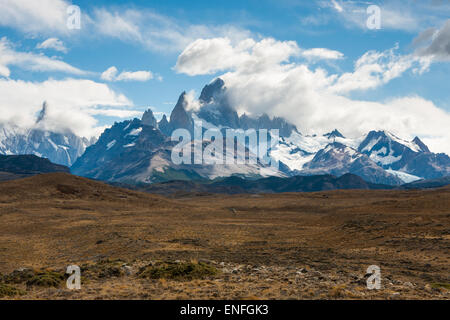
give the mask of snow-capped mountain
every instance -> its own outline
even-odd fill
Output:
[[[91,143],[85,138],[81,138],[77,136],[71,131],[67,131],[63,133],[54,132],[46,130],[40,125],[45,119],[47,106],[45,102],[33,128],[24,129],[12,124],[0,124],[0,154],[7,155],[18,155],[31,154],[39,157],[48,158],[51,162],[67,166],[71,166],[79,156],[83,154],[86,148]]]
[[[198,164],[174,164],[171,158],[173,147],[177,144],[154,125],[152,110],[148,110],[144,115],[143,120],[135,119],[115,124],[103,133],[95,144],[87,148],[86,152],[76,162],[71,169],[72,173],[96,179],[119,182],[133,183],[137,182],[150,183],[170,180],[211,179],[224,176],[239,175],[247,177],[278,176],[283,174],[259,163],[243,165],[231,164],[216,165]],[[179,118],[171,118],[170,126],[175,130],[175,124],[180,124],[182,128],[188,128],[192,120],[191,116],[188,122],[177,122]],[[175,109],[176,114],[182,114],[185,110],[183,106],[183,93]],[[207,142],[193,140],[190,145],[202,144],[203,149],[207,146]]]
[[[182,92],[169,120],[164,116],[158,123],[150,110],[146,112],[141,120],[135,119],[115,124],[104,132],[96,143],[88,148],[72,167],[72,173],[103,180],[125,182],[153,182],[182,179],[210,179],[235,175],[246,177],[284,176],[330,174],[339,176],[348,173],[354,173],[370,183],[396,185],[424,178],[428,179],[450,175],[450,158],[444,154],[433,154],[418,137],[411,141],[402,140],[391,133],[383,131],[371,131],[366,135],[356,139],[345,138],[337,129],[325,135],[306,136],[300,133],[295,126],[281,118],[271,118],[265,114],[255,117],[243,114],[239,116],[227,99],[225,83],[221,79],[217,79],[203,88],[198,101],[200,108],[190,108],[186,93]],[[228,164],[224,165],[190,164],[175,165],[170,157],[175,143],[170,140],[170,135],[175,129],[184,128],[191,132],[194,130],[194,122],[202,120],[203,130],[214,127],[224,132],[226,128],[243,129],[279,129],[278,144],[269,150],[269,156],[279,162],[279,171],[258,162],[254,164]],[[192,148],[200,143],[203,151],[211,141],[195,141],[191,141]]]
[[[431,153],[428,147],[417,137],[410,141],[406,141],[399,138],[393,134],[385,131],[371,131],[360,145],[358,151],[367,155],[375,162],[388,171],[396,173],[400,175],[406,173],[420,178],[431,179],[446,176],[450,174],[450,160],[448,156],[444,154],[437,154]]]

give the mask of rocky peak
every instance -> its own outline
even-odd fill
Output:
[[[151,126],[156,128],[157,126],[157,121],[155,118],[151,109],[148,109],[148,110],[144,112],[141,122],[144,125]]]
[[[210,103],[217,100],[221,99],[226,88],[225,89],[225,84],[223,80],[219,78],[218,78],[209,84],[204,87],[199,98],[200,101],[204,103]]]
[[[163,133],[167,135],[170,135],[170,125],[165,114],[164,114],[162,118],[158,124],[158,129]]]
[[[429,148],[421,141],[419,137],[416,136],[413,140],[412,142],[416,144],[421,150],[422,151],[428,153],[430,152]]]
[[[172,111],[170,118],[170,124],[173,129],[184,128],[190,130],[192,126],[192,119],[186,110],[187,103],[186,96],[186,92],[183,92],[180,96],[177,103],[175,107]]]
[[[336,129],[334,130],[333,131],[326,134],[324,134],[324,136],[330,138],[328,139],[339,138],[346,138]]]

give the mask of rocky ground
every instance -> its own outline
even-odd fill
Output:
[[[201,194],[186,194],[179,198],[171,199],[112,187],[93,181],[64,174],[50,174],[0,184],[0,295],[2,299],[450,299],[450,189],[395,191],[336,191],[332,192],[226,196]],[[81,290],[67,290],[65,268],[73,263],[81,267]],[[372,264],[381,268],[381,290],[368,290],[366,270]]]

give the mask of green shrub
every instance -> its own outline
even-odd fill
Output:
[[[10,297],[18,295],[22,295],[26,293],[25,292],[21,290],[7,284],[1,283],[0,284],[0,298],[5,297],[5,296]]]
[[[440,288],[444,288],[448,290],[450,290],[450,283],[434,283],[430,285],[432,286],[431,287],[439,289]]]
[[[23,269],[18,269],[7,275],[3,276],[2,280],[6,283],[12,283],[17,284],[22,283],[28,281],[35,276],[35,270],[26,268],[21,268]]]
[[[47,270],[45,271],[41,271],[37,272],[35,276],[34,276],[26,282],[27,286],[53,287],[59,287],[62,283],[65,278],[65,276],[59,273],[53,271],[49,271]]]
[[[219,272],[215,267],[202,262],[184,262],[178,263],[168,262],[158,263],[159,264],[144,267],[139,270],[138,275],[140,278],[159,279],[189,280],[198,279],[202,279],[214,276],[218,274]]]

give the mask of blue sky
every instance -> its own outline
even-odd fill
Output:
[[[449,58],[434,39],[447,37],[445,26],[450,16],[450,2],[445,0],[415,1],[341,1],[337,0],[297,1],[292,0],[226,1],[163,1],[47,0],[34,4],[24,0],[0,0],[3,9],[0,15],[0,32],[2,40],[0,51],[0,92],[7,92],[7,98],[0,98],[0,106],[4,111],[2,121],[16,120],[24,124],[30,122],[30,116],[15,114],[14,109],[33,114],[38,111],[43,99],[54,105],[54,118],[84,135],[100,133],[103,127],[136,115],[151,105],[159,118],[164,113],[169,114],[181,92],[194,90],[197,96],[203,86],[219,75],[227,78],[235,97],[240,93],[249,92],[254,86],[237,84],[272,76],[282,78],[288,74],[282,65],[291,64],[290,74],[298,74],[302,82],[309,78],[299,71],[301,66],[305,66],[314,81],[327,83],[325,88],[309,88],[315,93],[324,91],[331,100],[336,96],[336,105],[357,101],[363,110],[372,102],[380,103],[388,110],[393,99],[407,113],[404,99],[414,97],[417,103],[450,112]],[[263,58],[271,62],[270,52],[283,55],[283,44],[295,42],[293,52],[265,67],[263,74],[255,68],[248,74],[249,60],[266,65],[255,53],[255,44],[250,45],[252,53],[244,57],[239,48],[245,39],[253,39],[257,46],[266,39],[274,39],[274,43],[264,45],[264,51],[270,53]],[[265,105],[266,101],[247,100],[238,106],[239,110],[254,113],[267,112],[271,115],[289,116],[293,107]],[[445,121],[439,131],[415,130],[412,123],[399,130],[399,134],[409,135],[420,134],[443,150],[447,150],[448,137],[443,136]],[[292,118],[305,132],[327,130],[329,126],[346,127],[339,114],[335,123],[324,125],[325,121],[301,121],[310,109],[306,108]],[[384,53],[371,67],[384,69],[373,77],[357,73],[356,61],[369,52],[373,52],[369,59],[375,59],[376,53]],[[81,29],[69,30],[66,25],[68,16],[65,8],[73,3],[81,8]],[[213,57],[218,52],[203,52],[200,44],[209,48],[229,48],[232,59],[223,64],[227,57],[220,56],[208,65],[198,57]],[[380,17],[381,29],[369,29],[366,24],[369,15],[366,11],[369,5],[377,5],[381,10]],[[195,42],[200,39],[227,39],[231,42]],[[103,72],[114,66],[118,70],[109,79]],[[260,87],[271,89],[269,82],[257,80]],[[347,130],[350,135],[366,129],[362,127],[357,130]],[[397,124],[388,122],[386,127],[395,129]],[[107,110],[123,110],[121,116]],[[375,125],[382,127],[385,120],[380,119]],[[294,101],[284,101],[283,105],[295,105]],[[411,117],[422,117],[412,109]],[[278,95],[297,90],[292,87]],[[390,76],[398,68],[402,69],[397,75]],[[327,76],[318,74],[317,70],[323,70]],[[418,39],[426,39],[417,46]],[[307,105],[314,102],[301,100]],[[185,62],[176,64],[183,57]],[[84,123],[78,128],[76,122]],[[314,48],[322,50],[308,52]],[[284,73],[279,73],[281,65]]]

